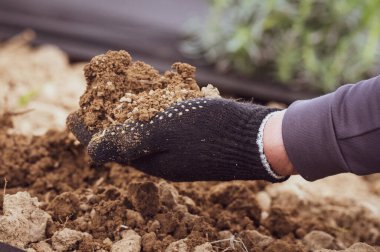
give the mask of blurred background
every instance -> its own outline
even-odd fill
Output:
[[[62,95],[72,89],[68,87],[76,85],[76,94],[81,92],[81,73],[82,65],[77,62],[86,62],[94,56],[110,50],[126,49],[135,59],[144,61],[161,71],[167,70],[173,62],[182,61],[197,66],[197,79],[201,85],[212,84],[219,88],[223,95],[255,100],[265,104],[272,101],[288,104],[296,100],[314,97],[334,90],[342,84],[353,83],[380,73],[380,14],[380,0],[349,0],[345,1],[313,0],[208,0],[177,1],[173,0],[112,0],[108,1],[94,0],[32,0],[0,0],[0,77],[3,95],[10,87],[17,96],[17,104],[26,107],[44,92],[56,103],[57,86],[43,87],[37,83],[60,83],[59,95],[64,98],[63,105],[71,110],[71,103],[77,103],[77,95]],[[30,83],[21,89],[16,83]],[[32,69],[28,74],[25,68]]]

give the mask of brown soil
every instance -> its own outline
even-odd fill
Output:
[[[354,244],[349,251],[379,251],[380,241],[380,226],[379,209],[380,191],[379,177],[374,175],[365,179],[345,176],[341,179],[325,180],[316,185],[310,183],[303,189],[293,180],[274,185],[259,181],[172,183],[142,173],[130,167],[112,164],[99,167],[91,164],[85,150],[69,132],[52,130],[41,136],[19,134],[12,130],[12,113],[4,111],[0,118],[0,176],[7,195],[0,192],[0,240],[33,251],[111,251],[128,251],[152,251],[253,251],[257,252],[288,251],[317,251],[322,248],[336,250],[347,248]],[[38,113],[30,113],[25,125],[33,119],[39,121]],[[99,113],[105,126],[111,123],[105,119],[106,111]],[[118,65],[106,65],[100,69],[118,69]],[[179,70],[174,70],[171,74],[183,79]],[[356,195],[359,200],[348,200],[346,196]],[[131,75],[138,80],[147,80],[141,76]],[[117,120],[116,114],[111,112],[110,119]],[[25,191],[39,200],[30,198]],[[136,67],[148,65],[135,63]],[[121,60],[121,65],[129,62]],[[127,58],[126,53],[118,52]],[[33,68],[30,73],[38,72]],[[117,74],[111,74],[115,79]]]
[[[67,132],[50,131],[43,136],[29,137],[8,133],[1,129],[0,138],[0,176],[8,178],[7,193],[12,194],[25,189],[42,203],[41,208],[51,215],[46,228],[46,246],[58,246],[56,241],[60,230],[68,229],[82,232],[77,242],[69,248],[84,251],[108,251],[114,242],[120,240],[125,230],[133,229],[141,239],[141,251],[163,251],[172,243],[183,239],[189,250],[206,242],[212,242],[213,251],[222,251],[235,243],[235,251],[244,251],[241,243],[248,247],[248,251],[307,251],[307,246],[302,242],[305,235],[314,230],[324,231],[334,237],[334,248],[343,248],[360,241],[373,245],[380,245],[380,221],[362,208],[351,206],[350,211],[346,211],[348,206],[333,200],[326,206],[298,199],[286,194],[279,198],[273,198],[267,217],[263,218],[263,210],[258,203],[256,195],[260,192],[264,192],[269,184],[264,182],[227,182],[169,183],[163,180],[143,174],[130,167],[124,167],[117,164],[109,164],[103,167],[90,166],[85,151]],[[37,243],[30,243],[26,246],[37,248]],[[229,242],[219,242],[227,237]],[[256,230],[260,236],[255,233],[248,230]],[[269,243],[264,239],[270,239]]]
[[[91,129],[101,129],[106,127],[115,122],[122,123],[126,121],[147,121],[157,113],[168,107],[173,103],[193,98],[204,96],[195,80],[195,67],[185,63],[174,63],[171,70],[161,74],[151,66],[141,61],[133,61],[130,55],[125,51],[108,51],[107,53],[95,57],[86,65],[84,70],[87,83],[86,92],[80,97],[80,111],[83,116],[85,124]]]

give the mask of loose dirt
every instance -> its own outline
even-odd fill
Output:
[[[102,166],[96,166],[90,163],[85,150],[68,131],[52,129],[40,136],[19,133],[13,129],[11,113],[3,113],[0,117],[0,147],[0,179],[6,178],[5,198],[2,189],[0,196],[0,240],[31,251],[189,251],[253,251],[257,252],[288,251],[333,251],[347,249],[344,251],[379,251],[380,241],[380,179],[377,175],[362,177],[342,175],[311,183],[295,177],[284,183],[275,185],[260,181],[173,183],[143,174],[133,168],[112,163]],[[28,120],[38,120],[38,113],[32,111]],[[104,119],[102,127],[111,123]],[[1,179],[1,189],[5,186]],[[176,70],[173,75],[181,74]]]
[[[186,249],[177,251],[188,251],[207,242],[211,242],[212,251],[222,251],[229,247],[235,247],[235,251],[245,251],[244,246],[250,251],[307,251],[312,246],[321,248],[342,249],[360,241],[372,245],[380,245],[380,221],[378,217],[365,208],[348,201],[331,199],[321,201],[302,199],[285,191],[275,196],[271,196],[271,184],[264,182],[223,182],[171,183],[139,172],[131,167],[109,164],[103,167],[91,166],[85,151],[68,132],[50,131],[43,136],[27,137],[23,135],[10,134],[2,130],[0,134],[0,150],[1,176],[8,179],[6,199],[16,192],[27,191],[31,195],[37,197],[40,203],[33,202],[43,212],[41,220],[46,229],[40,239],[31,239],[25,234],[26,238],[20,236],[14,237],[10,235],[21,228],[29,229],[31,225],[19,226],[15,225],[0,228],[0,239],[24,248],[33,248],[40,252],[39,247],[49,247],[56,251],[110,251],[113,246],[120,247],[123,239],[132,240],[139,251],[163,251],[170,246],[175,247],[186,245]],[[25,203],[20,203],[19,210],[23,219],[36,223],[34,215],[25,215]],[[8,204],[5,199],[3,215],[0,220],[13,219],[9,215]],[[332,237],[330,242],[326,243],[325,237]],[[269,205],[265,203],[265,198],[270,201]],[[319,234],[309,235],[317,230]]]
[[[109,51],[105,54],[94,57],[84,68],[87,85],[85,92],[80,99],[80,113],[89,129],[102,129],[113,123],[120,123],[132,121],[147,121],[153,117],[158,112],[162,111],[173,103],[194,98],[207,96],[206,89],[202,92],[196,82],[195,77],[195,67],[185,63],[174,63],[169,71],[167,71],[162,75],[150,65],[140,61],[133,61],[129,53],[122,51]]]

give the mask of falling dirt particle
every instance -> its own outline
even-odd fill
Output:
[[[4,198],[3,209],[3,216],[0,216],[0,240],[11,245],[23,248],[28,244],[32,242],[36,242],[45,239],[45,231],[48,220],[52,217],[51,216],[39,208],[40,204],[36,198],[32,198],[27,192],[19,192],[13,195],[6,194]]]

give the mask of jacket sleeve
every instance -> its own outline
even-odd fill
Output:
[[[354,85],[348,84],[341,87],[334,92],[314,99],[298,101],[292,104],[285,113],[282,125],[282,131],[285,148],[290,160],[300,175],[311,181],[339,173],[349,172],[359,175],[363,175],[380,172],[380,75],[371,79],[362,81]]]

